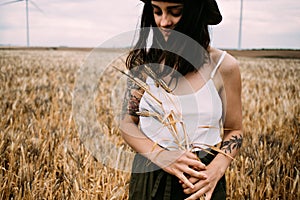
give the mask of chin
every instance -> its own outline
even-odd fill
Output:
[[[169,33],[167,34],[162,33],[163,35],[164,40],[167,41],[170,35]]]

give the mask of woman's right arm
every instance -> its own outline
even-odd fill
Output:
[[[120,124],[121,133],[123,138],[125,141],[134,151],[139,153],[151,160],[155,159],[153,154],[151,157],[151,153],[154,154],[156,153],[154,152],[158,152],[163,150],[160,146],[156,145],[153,141],[146,137],[139,129],[137,125],[138,121],[138,117],[134,116],[131,116],[127,114],[123,118]]]

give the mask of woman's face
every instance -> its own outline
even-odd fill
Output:
[[[175,28],[176,25],[179,21],[182,15],[183,6],[184,5],[180,3],[176,3],[157,1],[151,1],[153,9],[153,11],[155,22],[157,26],[163,35],[166,41],[171,33],[171,30]]]

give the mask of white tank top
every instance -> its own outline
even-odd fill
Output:
[[[145,92],[140,102],[139,109],[141,111],[147,110],[151,112],[161,113],[161,115],[170,113],[171,111],[175,113],[176,121],[177,135],[166,126],[153,117],[140,117],[140,129],[146,136],[161,146],[170,150],[180,149],[180,147],[187,148],[187,144],[194,151],[209,147],[205,145],[215,145],[221,142],[220,129],[220,122],[222,115],[222,102],[212,79],[225,56],[226,52],[224,50],[217,64],[210,75],[210,79],[198,90],[194,93],[183,95],[174,95],[166,92],[161,88],[156,86],[153,80],[149,76],[146,81],[149,86],[151,92],[162,102],[163,112],[161,107],[157,104],[149,94]],[[180,122],[185,125],[183,127]]]

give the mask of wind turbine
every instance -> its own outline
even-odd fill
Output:
[[[26,5],[26,32],[27,34],[26,33],[27,39],[27,47],[31,46],[30,45],[29,27],[29,16],[28,1],[34,6],[41,12],[44,13],[33,1],[29,0],[13,0],[15,1],[11,1],[5,2],[0,4],[0,6],[2,6],[15,3],[25,1]]]
[[[241,0],[240,7],[240,15],[239,28],[239,32],[238,45],[238,49],[241,50],[242,35],[242,26],[243,12],[243,0]]]

